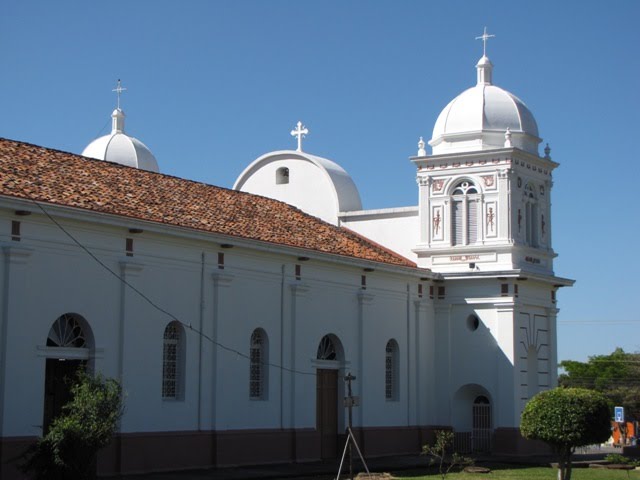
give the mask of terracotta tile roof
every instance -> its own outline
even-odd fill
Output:
[[[284,203],[263,197],[97,160],[21,142],[0,138],[0,195],[22,198],[136,219],[293,247],[401,266],[416,267],[415,263],[376,244],[344,228],[334,226]]]

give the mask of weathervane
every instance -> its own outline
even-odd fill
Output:
[[[485,25],[483,35],[479,36],[475,38],[476,40],[481,39],[483,42],[483,56],[486,56],[486,49],[487,39],[495,37],[495,35],[487,33],[487,28]]]
[[[120,109],[120,100],[122,92],[127,90],[127,89],[121,86],[121,81],[119,78],[117,82],[117,86],[114,90],[113,88],[112,91],[117,93],[117,108]]]
[[[301,121],[298,121],[297,124],[296,129],[292,130],[291,133],[292,136],[297,137],[298,146],[297,147],[297,151],[301,152],[302,150],[302,138],[303,138],[309,133],[308,129],[304,126],[303,126]]]

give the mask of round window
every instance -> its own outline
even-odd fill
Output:
[[[477,330],[480,324],[479,318],[475,315],[470,315],[467,319],[467,326],[469,330],[473,331]]]

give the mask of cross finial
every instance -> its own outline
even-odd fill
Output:
[[[301,152],[302,150],[302,138],[303,138],[309,133],[308,129],[304,126],[303,125],[301,121],[298,121],[297,124],[296,129],[292,130],[291,133],[292,136],[297,137],[298,146],[297,147],[297,151]]]
[[[117,94],[117,108],[120,109],[120,100],[122,92],[127,90],[127,89],[121,86],[121,81],[119,78],[117,82],[117,87],[111,91],[118,93]]]
[[[483,35],[476,37],[476,39],[481,39],[483,42],[483,56],[486,56],[486,49],[487,39],[495,37],[495,35],[487,33],[487,28],[485,25]]]

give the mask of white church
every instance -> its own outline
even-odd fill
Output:
[[[125,132],[125,114],[119,106],[112,114],[112,133],[91,142],[80,155],[0,138],[0,231],[3,250],[0,281],[0,454],[2,478],[20,478],[10,461],[44,432],[69,396],[63,379],[82,366],[122,382],[125,408],[117,437],[99,458],[99,474],[147,472],[218,466],[312,461],[340,456],[345,437],[345,374],[355,374],[354,430],[365,457],[417,452],[441,428],[454,429],[458,451],[523,454],[533,447],[518,434],[519,418],[526,401],[536,393],[556,385],[556,291],[574,281],[556,276],[553,267],[551,194],[554,163],[548,147],[539,153],[541,139],[533,114],[518,97],[493,84],[493,65],[485,54],[476,65],[477,82],[446,105],[435,122],[429,147],[420,139],[415,157],[417,205],[382,210],[364,210],[355,182],[336,162],[304,152],[302,140],[307,131],[300,122],[293,131],[299,148],[266,153],[244,168],[231,190],[162,174],[151,149]]]

